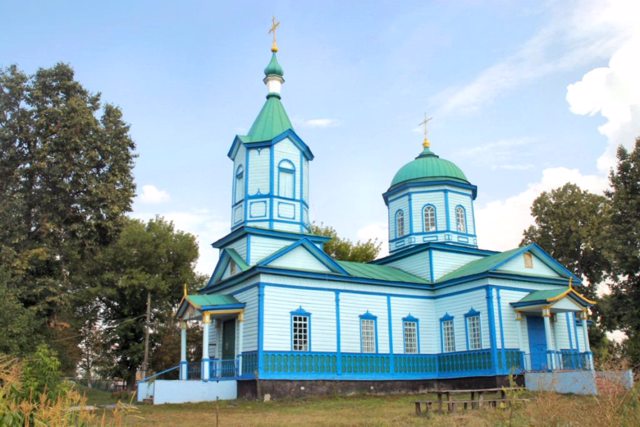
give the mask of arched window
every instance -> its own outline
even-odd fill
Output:
[[[287,160],[282,160],[278,165],[278,196],[286,198],[295,198],[295,166],[291,161]]]
[[[244,198],[244,170],[242,165],[239,165],[236,171],[235,178],[234,203],[238,202]]]
[[[404,236],[404,214],[403,210],[398,210],[396,213],[396,238],[399,238]]]
[[[424,232],[429,232],[436,231],[436,222],[435,207],[431,205],[426,205],[423,210],[424,226]]]
[[[455,209],[456,226],[456,230],[461,233],[466,233],[467,231],[466,219],[466,215],[464,207],[458,205]]]

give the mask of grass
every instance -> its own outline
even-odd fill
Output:
[[[97,406],[105,405],[114,404],[118,402],[118,398],[114,397],[111,392],[104,391],[79,385],[75,385],[76,389],[87,399],[87,404]]]
[[[194,404],[170,405],[140,405],[135,413],[125,416],[124,424],[128,426],[200,426],[204,425],[237,426],[403,426],[423,425],[444,426],[566,426],[570,425],[591,426],[640,426],[640,412],[637,393],[628,393],[623,396],[610,396],[590,397],[558,395],[554,393],[527,394],[531,401],[512,410],[501,410],[485,409],[441,415],[434,415],[429,418],[415,416],[413,404],[414,400],[437,399],[434,395],[353,396],[347,397],[313,398],[298,400],[262,402],[242,400]]]

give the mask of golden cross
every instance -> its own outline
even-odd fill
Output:
[[[272,17],[272,24],[270,29],[268,33],[273,33],[273,42],[271,50],[274,53],[278,51],[278,49],[276,41],[276,31],[280,24],[281,23],[277,21],[275,17]]]
[[[427,128],[428,122],[432,120],[432,117],[427,117],[427,115],[425,112],[424,116],[424,120],[418,124],[420,125],[418,126],[423,126],[424,128],[424,136],[423,147],[427,149],[430,145],[430,143],[427,137]]]

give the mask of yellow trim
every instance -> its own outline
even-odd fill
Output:
[[[217,311],[213,310],[211,311],[207,311],[207,313],[209,313],[213,316],[229,314],[238,314],[243,313],[244,309],[230,309],[228,310],[223,310]]]
[[[206,324],[210,324],[211,322],[211,314],[208,312],[203,312],[202,317],[203,317],[202,322]]]
[[[188,295],[188,290],[186,282],[183,286],[183,297],[187,297]]]
[[[576,296],[589,304],[594,305],[596,304],[596,301],[592,301],[576,291],[575,290],[570,283],[570,287],[567,290],[560,294],[554,297],[547,299],[548,302],[554,302],[559,300],[565,297],[571,293],[575,294]]]
[[[432,118],[428,118],[426,112],[424,115],[424,119],[423,121],[419,123],[419,125],[424,127],[424,135],[423,144],[422,144],[425,149],[430,147],[430,142],[427,136],[427,125],[430,120],[432,120]]]

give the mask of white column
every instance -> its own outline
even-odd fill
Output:
[[[518,343],[518,349],[521,353],[521,358],[522,368],[526,370],[526,369],[530,368],[528,367],[526,359],[522,333],[522,315],[520,312],[516,312],[515,318],[516,322],[516,327]]]
[[[203,312],[203,337],[202,350],[203,354],[202,359],[202,368],[201,376],[202,380],[207,381],[209,378],[210,361],[209,356],[209,331],[211,320],[209,312]]]
[[[549,308],[543,309],[543,314],[545,333],[546,342],[547,348],[547,356],[548,366],[551,370],[555,370],[555,353],[548,353],[555,350],[551,334],[552,332],[550,319],[551,313]]]
[[[590,354],[590,346],[588,334],[588,327],[587,323],[588,313],[585,309],[581,314],[581,321],[583,332],[583,336],[585,347],[585,351],[587,355],[589,362],[589,367],[593,369],[593,363],[592,358]]]
[[[240,312],[237,319],[239,332],[238,335],[238,354],[237,361],[238,365],[237,370],[238,376],[242,376],[242,361],[243,343],[244,317],[244,313]]]
[[[180,380],[188,380],[188,373],[187,350],[187,330],[186,321],[180,321],[181,335],[181,347],[180,370]]]

